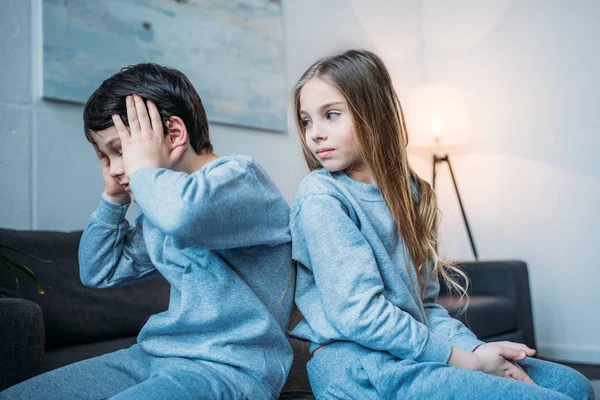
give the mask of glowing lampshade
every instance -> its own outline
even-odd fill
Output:
[[[409,139],[409,144],[417,146],[433,146],[438,145],[443,146],[461,144],[471,140],[471,133],[468,121],[465,103],[460,87],[452,83],[433,83],[416,87],[410,94],[406,117]]]

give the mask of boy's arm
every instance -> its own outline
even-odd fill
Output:
[[[130,187],[139,206],[147,219],[166,235],[172,238],[180,245],[192,245],[215,250],[221,249],[247,247],[257,245],[276,245],[290,241],[288,225],[289,211],[287,204],[277,189],[253,163],[232,159],[214,167],[208,171],[201,170],[191,174],[160,168],[149,167],[138,170],[131,176]]]
[[[291,229],[292,235],[293,257],[305,265],[310,265],[328,321],[338,332],[349,340],[375,350],[386,351],[400,358],[425,362],[430,361],[445,363],[449,359],[452,347],[449,343],[431,333],[426,325],[416,320],[412,315],[390,302],[384,295],[385,288],[371,247],[350,217],[341,201],[329,195],[310,195],[303,200],[298,214],[292,217]],[[407,302],[411,298],[407,293]]]
[[[143,214],[138,217],[135,223],[131,228],[125,216],[129,204],[122,205],[110,202],[102,198],[99,206],[92,216],[82,236],[79,248],[80,277],[83,284],[87,286],[102,288],[126,285],[155,276],[159,274],[150,260],[143,237]]]
[[[423,304],[427,320],[428,325],[433,334],[461,349],[468,351],[472,351],[478,346],[485,343],[477,339],[476,335],[469,330],[465,325],[458,320],[450,316],[447,310],[443,307],[435,302],[439,294],[440,287],[438,274],[431,267],[428,272],[427,283],[423,300]]]

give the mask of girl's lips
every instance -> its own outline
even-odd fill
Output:
[[[123,185],[124,190],[128,192],[130,192],[130,189],[128,183],[127,185]]]
[[[325,150],[320,150],[317,152],[317,156],[322,159],[326,159],[329,158],[334,150],[332,149],[323,149]]]

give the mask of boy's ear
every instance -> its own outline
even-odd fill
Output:
[[[169,152],[172,153],[175,151],[176,155],[180,152],[184,152],[187,148],[188,142],[188,134],[187,129],[184,123],[180,117],[172,116],[166,121],[167,135],[165,136],[165,140],[169,148]]]

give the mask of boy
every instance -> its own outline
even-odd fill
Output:
[[[81,281],[86,285],[101,288],[129,284],[161,274],[172,284],[169,309],[150,318],[138,335],[138,344],[126,349],[64,367],[36,377],[0,393],[0,398],[134,398],[155,399],[175,398],[276,399],[285,381],[292,361],[292,351],[285,334],[293,303],[294,274],[288,225],[288,204],[260,166],[247,156],[219,157],[213,153],[205,111],[197,93],[187,78],[178,71],[153,64],[140,64],[125,68],[102,83],[89,99],[84,109],[84,129],[100,160],[105,189],[99,206],[92,216],[82,237],[79,252]],[[131,228],[124,217],[132,197],[143,212]]]

